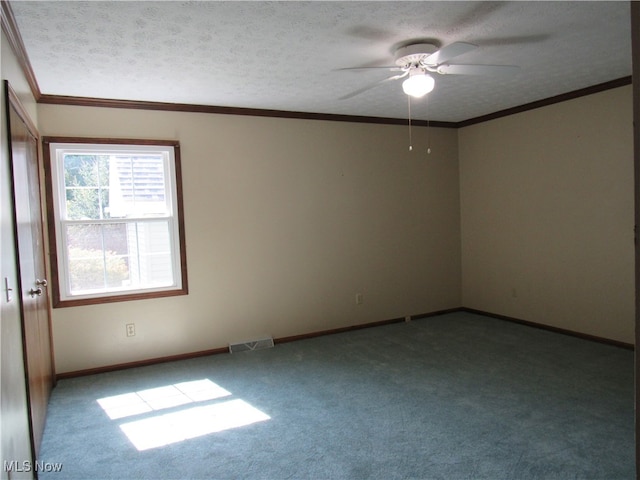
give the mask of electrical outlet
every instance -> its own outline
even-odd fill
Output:
[[[126,324],[126,333],[127,337],[130,337],[135,336],[135,324],[133,323],[129,323],[131,324]]]
[[[357,293],[356,296],[356,304],[360,305],[363,304],[363,294],[361,293]]]

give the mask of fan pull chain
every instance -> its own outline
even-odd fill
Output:
[[[412,151],[412,145],[411,118],[411,96],[407,95],[408,103],[408,116],[409,136],[409,151]]]
[[[425,113],[427,124],[427,155],[431,155],[431,142],[430,131],[429,126],[430,128],[430,122],[428,114],[428,106],[429,102],[428,99],[425,103]]]

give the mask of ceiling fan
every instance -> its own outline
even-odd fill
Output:
[[[339,70],[387,69],[401,73],[381,80],[352,92],[340,98],[342,100],[350,98],[390,81],[406,78],[403,83],[403,91],[412,97],[419,98],[432,91],[435,85],[435,80],[431,74],[480,75],[508,75],[516,73],[521,69],[517,66],[507,65],[450,64],[448,60],[476,49],[477,45],[464,42],[456,42],[439,49],[435,44],[421,42],[402,46],[395,51],[395,66],[343,68]]]

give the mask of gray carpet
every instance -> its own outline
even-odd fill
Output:
[[[63,463],[62,473],[41,473],[40,479],[571,479],[635,479],[634,450],[633,355],[631,351],[468,313],[451,314],[277,345],[272,349],[212,356],[60,381],[52,394],[40,461]],[[119,400],[134,399],[131,412],[117,409]],[[140,440],[140,433],[152,433],[146,440]],[[238,419],[232,409],[240,406]]]

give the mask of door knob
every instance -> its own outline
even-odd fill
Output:
[[[35,283],[37,286],[46,287],[47,287],[48,283],[46,279],[41,279],[43,280],[36,279]]]
[[[43,294],[43,289],[40,287],[38,287],[38,288],[34,290],[33,288],[29,290],[29,293],[31,297],[40,296]]]

